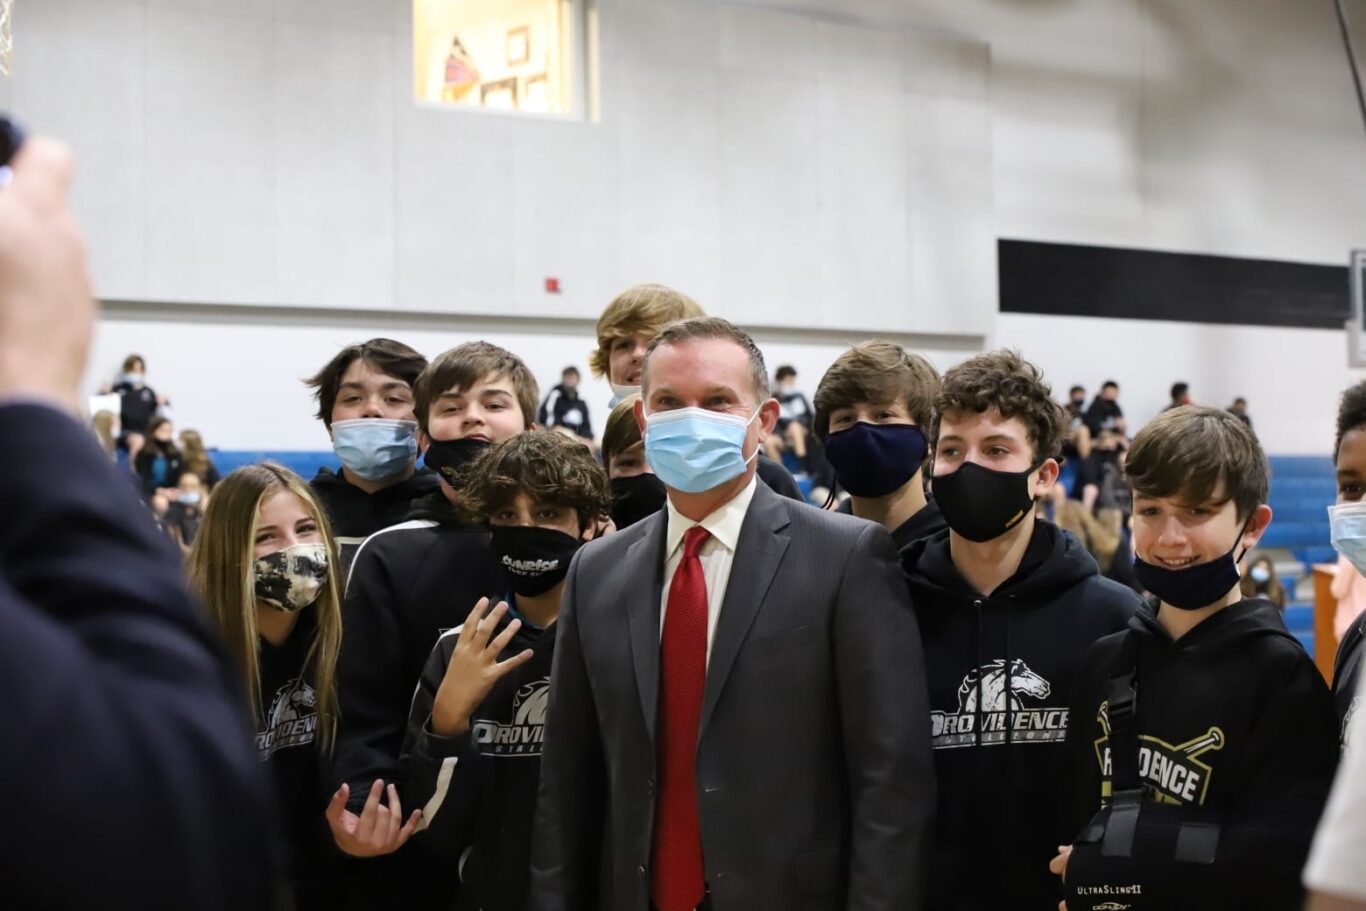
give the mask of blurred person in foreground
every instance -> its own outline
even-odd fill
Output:
[[[61,144],[37,139],[26,142],[12,162],[13,181],[0,191],[0,438],[6,439],[0,494],[6,521],[0,534],[0,687],[11,710],[0,755],[0,775],[12,784],[7,809],[15,822],[0,838],[0,875],[8,907],[182,909],[270,908],[270,885],[277,848],[264,773],[251,747],[238,683],[189,596],[175,551],[156,529],[134,493],[76,417],[95,316],[82,242],[66,204],[73,160]],[[52,485],[54,468],[65,480]]]

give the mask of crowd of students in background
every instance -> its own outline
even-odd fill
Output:
[[[777,419],[755,458],[760,482],[790,500],[804,499],[788,467],[810,478],[809,508],[835,510],[881,525],[898,551],[923,643],[938,804],[927,863],[928,908],[1053,908],[1061,898],[1144,894],[1132,908],[1293,907],[1313,826],[1329,790],[1345,714],[1276,614],[1288,601],[1269,557],[1249,555],[1268,522],[1267,465],[1240,397],[1227,411],[1192,406],[1187,383],[1172,386],[1170,408],[1132,437],[1112,380],[1088,403],[1081,385],[1058,404],[1040,370],[1011,350],[978,355],[942,374],[924,358],[888,341],[855,344],[832,362],[808,400],[789,365],[773,374]],[[429,359],[402,342],[379,338],[345,348],[308,380],[339,463],[306,480],[269,461],[220,477],[197,432],[175,434],[136,354],[122,365],[119,417],[99,413],[93,424],[106,449],[128,463],[162,527],[186,554],[190,581],[242,672],[256,726],[257,753],[272,771],[290,846],[284,903],[303,909],[358,907],[399,900],[412,907],[483,909],[550,907],[531,877],[538,795],[559,610],[569,565],[585,542],[632,528],[665,510],[670,489],[651,465],[642,372],[653,341],[669,324],[706,318],[696,301],[660,285],[627,289],[603,312],[589,369],[614,389],[599,445],[572,365],[543,400],[530,369],[513,351],[469,341]]]
[[[136,353],[126,356],[116,382],[101,387],[101,405],[115,405],[111,398],[117,398],[116,408],[99,407],[91,417],[91,428],[104,451],[115,462],[130,469],[134,483],[152,511],[159,527],[187,554],[198,531],[209,494],[220,480],[219,472],[198,430],[183,429],[177,438],[169,412],[170,400],[147,385],[145,359]]]

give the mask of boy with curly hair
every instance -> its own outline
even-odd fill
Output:
[[[414,696],[403,750],[406,778],[405,798],[424,812],[415,840],[452,859],[461,883],[458,908],[521,911],[526,906],[531,839],[558,613],[569,564],[576,550],[605,524],[612,500],[606,474],[587,447],[552,431],[526,431],[485,453],[469,469],[461,490],[462,507],[490,529],[494,554],[508,577],[511,591],[490,611],[488,598],[480,599],[463,623],[441,636],[431,653]]]
[[[1052,908],[1057,904],[1058,884],[1046,868],[1058,845],[1070,836],[1059,798],[1068,791],[1065,746],[1071,688],[1083,655],[1094,640],[1124,627],[1139,600],[1132,591],[1100,576],[1095,560],[1073,536],[1035,515],[1034,502],[1055,484],[1068,421],[1039,370],[1011,350],[981,354],[947,371],[936,400],[930,435],[935,454],[931,487],[949,529],[911,543],[902,556],[924,642],[929,681],[933,744],[939,793],[928,909]]]

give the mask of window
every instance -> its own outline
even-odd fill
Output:
[[[418,101],[456,107],[470,107],[587,118],[595,117],[596,48],[593,0],[413,0],[415,97]]]

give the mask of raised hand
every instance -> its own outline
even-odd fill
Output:
[[[34,138],[25,142],[12,162],[13,181],[0,192],[0,397],[35,398],[50,402],[75,414],[79,412],[79,388],[88,353],[96,312],[87,272],[84,244],[67,207],[66,196],[73,169],[71,154],[57,142]]]
[[[381,805],[380,798],[385,784],[377,778],[372,785],[362,812],[359,816],[346,809],[350,788],[344,782],[330,801],[325,814],[335,842],[342,851],[352,856],[364,858],[386,855],[398,850],[414,833],[421,817],[421,811],[415,809],[406,823],[401,824],[403,812],[396,788],[392,784],[388,785],[388,806]]]
[[[482,597],[468,616],[462,627],[432,708],[431,729],[434,734],[447,737],[460,735],[468,731],[470,715],[482,703],[499,679],[524,664],[532,657],[532,651],[528,649],[499,662],[498,657],[507,647],[520,627],[520,620],[513,619],[496,637],[491,634],[509,607],[502,601],[485,616],[490,600]]]

